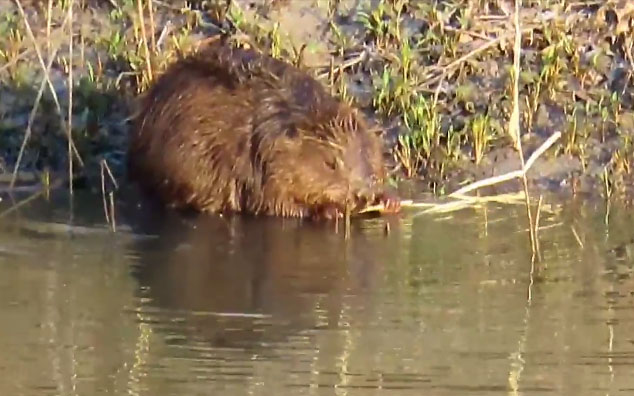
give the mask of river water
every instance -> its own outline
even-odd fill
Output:
[[[603,203],[569,202],[541,215],[541,262],[532,262],[526,231],[525,211],[522,207],[496,206],[431,216],[408,211],[396,218],[354,220],[348,241],[334,226],[276,219],[197,217],[163,213],[118,216],[115,234],[105,224],[100,198],[76,196],[70,209],[67,200],[35,200],[0,220],[0,395],[467,395],[634,395],[634,336],[633,211],[614,206],[607,217]]]

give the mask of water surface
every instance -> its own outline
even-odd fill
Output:
[[[366,219],[354,222],[349,241],[333,227],[286,220],[181,216],[169,213],[137,214],[128,208],[118,215],[117,233],[107,231],[99,198],[77,196],[71,210],[66,200],[36,201],[1,219],[0,233],[0,395],[333,395],[500,395],[613,395],[634,393],[634,293],[631,210],[613,208],[607,222],[603,204],[569,203],[542,216],[541,245],[542,262],[532,265],[523,208],[497,206],[442,215],[413,216],[410,212],[396,219]]]

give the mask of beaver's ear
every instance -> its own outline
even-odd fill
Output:
[[[381,127],[377,125],[374,125],[373,128],[369,129],[369,132],[375,134],[376,136],[381,138],[385,134],[385,130]]]
[[[298,130],[297,126],[293,123],[292,123],[285,127],[285,136],[291,139],[293,139],[297,138],[299,133]]]

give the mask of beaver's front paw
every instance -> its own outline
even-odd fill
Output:
[[[378,197],[378,202],[384,206],[383,213],[396,213],[400,212],[401,206],[401,199],[393,192],[389,191],[382,194]]]
[[[343,218],[344,214],[336,205],[324,205],[313,211],[311,215],[312,219],[317,221],[322,220],[332,220],[336,219]]]

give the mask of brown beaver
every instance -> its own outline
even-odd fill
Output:
[[[317,81],[291,65],[253,51],[218,43],[209,45],[196,53],[174,63],[152,86],[142,100],[140,112],[134,121],[129,152],[129,175],[170,206],[210,212],[240,212],[291,217],[339,217],[348,206],[352,213],[369,204],[384,202],[393,212],[399,209],[398,200],[390,197],[383,185],[385,174],[380,138],[368,129],[363,119],[356,111],[332,97]]]

